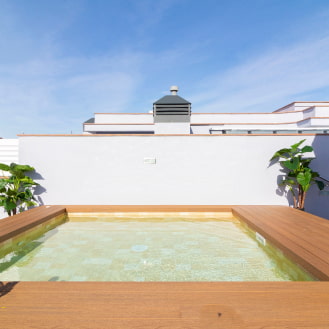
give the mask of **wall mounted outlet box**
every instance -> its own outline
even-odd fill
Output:
[[[156,158],[150,157],[145,157],[144,160],[144,164],[156,164]]]

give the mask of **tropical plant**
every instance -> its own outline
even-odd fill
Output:
[[[10,173],[10,177],[4,177],[0,179],[0,206],[4,207],[9,216],[14,215],[18,212],[21,212],[27,209],[27,208],[38,204],[35,199],[33,195],[33,187],[39,185],[30,177],[24,174],[28,172],[35,171],[33,167],[26,165],[21,165],[13,163],[9,165],[4,164],[0,162],[0,170]]]
[[[324,189],[325,185],[318,172],[313,171],[310,167],[310,164],[315,158],[305,156],[305,154],[313,151],[312,147],[307,145],[300,148],[301,144],[306,140],[304,139],[288,148],[284,148],[277,151],[269,161],[279,161],[286,174],[282,181],[278,184],[288,189],[291,193],[293,198],[294,208],[304,210],[305,200],[308,191],[313,184],[316,184],[320,190]]]

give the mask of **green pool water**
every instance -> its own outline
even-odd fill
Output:
[[[309,280],[313,279],[271,246],[262,246],[252,237],[253,233],[238,221],[233,219],[180,216],[154,217],[148,215],[144,217],[140,215],[138,218],[124,216],[76,217],[48,231],[44,227],[39,236],[24,236],[21,241],[13,243],[13,247],[0,257],[0,280],[5,281],[201,281],[272,281]]]

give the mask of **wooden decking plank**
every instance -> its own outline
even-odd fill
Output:
[[[270,240],[275,240],[281,244],[283,243],[286,247],[290,247],[292,242],[294,248],[298,248],[303,254],[303,249],[306,256],[313,258],[321,259],[322,262],[328,263],[328,257],[326,251],[328,248],[328,240],[323,241],[322,245],[319,240],[315,237],[310,236],[307,232],[302,232],[303,234],[296,235],[295,232],[300,230],[299,225],[293,225],[293,223],[289,226],[282,225],[282,220],[271,221],[270,213],[270,209],[267,209],[266,214],[263,214],[265,210],[263,209],[260,210],[256,208],[249,208],[246,215],[244,208],[244,219],[252,225],[253,225]],[[266,216],[266,221],[261,217]],[[329,234],[329,230],[327,230],[327,234]]]
[[[288,223],[279,218],[285,217],[286,212],[290,216],[292,216],[292,209],[275,206],[238,206],[233,208],[233,212],[240,217],[250,226],[276,245],[285,253],[294,260],[304,267],[318,278],[328,280],[329,276],[329,262],[327,249],[329,253],[329,240],[319,241],[314,235],[312,236],[300,230],[300,225],[292,223],[289,227]],[[300,221],[308,219],[302,218],[306,215],[302,214],[299,217]],[[326,220],[319,218],[319,222]],[[295,235],[296,230],[301,232]],[[293,215],[298,217],[298,212]],[[322,225],[321,230],[325,230]],[[329,228],[327,232],[329,237]]]
[[[325,261],[328,260],[329,247],[328,238],[325,238],[325,235],[329,233],[329,225],[325,228],[322,227],[318,229],[319,234],[318,236],[314,230],[313,234],[308,231],[303,224],[306,220],[300,221],[301,217],[297,223],[293,221],[279,213],[283,217],[278,220],[271,220],[270,216],[275,214],[275,210],[267,210],[267,217],[264,221],[264,217],[258,218],[254,212],[253,216],[249,219],[256,223],[261,227],[269,227],[273,231],[277,232],[283,236],[287,237],[291,240],[303,247],[312,252],[312,250],[316,252],[318,257],[323,258]]]
[[[41,206],[19,214],[9,217],[0,220],[0,242],[4,241],[15,236],[19,234],[52,218],[58,215],[67,213],[65,207],[59,206]]]
[[[298,213],[294,212],[293,214],[289,211],[286,212],[279,209],[269,207],[265,207],[263,210],[262,207],[248,207],[249,208],[241,207],[236,207],[233,209],[239,209],[241,214],[241,208],[244,213],[248,212],[248,220],[256,223],[260,223],[271,227],[276,230],[283,230],[287,233],[293,235],[297,238],[305,239],[303,240],[308,241],[315,242],[314,237],[319,238],[315,233],[319,232],[320,238],[329,232],[329,225],[319,227],[311,232],[307,231],[309,227],[306,220],[301,217],[296,220]],[[325,244],[323,247],[327,249],[329,248],[329,244]],[[322,222],[326,222],[326,220],[320,219],[323,221],[318,223],[323,224]],[[317,222],[314,226],[316,227],[319,226]],[[290,210],[289,209],[284,209],[285,210]],[[290,209],[292,211],[294,209]]]
[[[321,257],[322,256],[325,261],[329,262],[328,256],[329,252],[328,234],[329,232],[329,221],[324,220],[321,218],[315,218],[318,220],[314,223],[308,223],[309,219],[311,222],[312,216],[303,218],[304,213],[303,212],[288,208],[274,207],[265,207],[265,209],[260,208],[255,210],[252,216],[248,220],[253,221],[259,225],[263,224],[269,226],[273,230],[278,232],[283,235],[285,235],[297,243],[306,247],[309,251],[316,250],[317,256]],[[275,216],[280,216],[280,219],[274,220]],[[309,227],[313,227],[313,231],[310,232]],[[258,218],[260,211],[262,217]],[[319,224],[325,224],[320,226]],[[263,217],[265,214],[266,218]]]
[[[323,279],[328,280],[328,264],[326,260],[324,260],[318,256],[317,251],[321,253],[320,249],[317,250],[313,248],[312,252],[307,248],[306,243],[301,243],[300,239],[297,239],[293,236],[285,231],[263,221],[257,221],[257,216],[249,212],[247,217],[244,218],[254,229],[260,233],[270,241],[271,241],[276,245],[286,254],[291,258],[296,261],[305,268],[319,278]]]
[[[102,283],[20,282],[6,295],[0,298],[0,317],[1,323],[6,329],[17,328],[128,328],[204,328],[207,318],[209,327],[246,328],[284,328],[308,327],[320,328],[329,324],[329,283],[294,283],[290,282],[276,283],[247,283],[243,282],[227,283],[154,283],[150,285],[146,283]]]
[[[287,208],[289,209],[278,207],[271,207],[270,211],[273,215],[276,214],[280,217],[279,224],[284,227],[288,230],[300,237],[305,237],[305,232],[307,237],[327,238],[327,234],[329,229],[329,221],[323,219],[307,213],[298,210]],[[300,227],[296,230],[296,226]],[[304,231],[307,230],[307,232]]]

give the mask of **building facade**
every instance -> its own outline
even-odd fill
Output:
[[[95,113],[94,117],[83,123],[83,134],[180,134],[184,135],[193,134],[277,134],[284,133],[303,134],[308,133],[325,134],[329,132],[329,102],[294,102],[270,113],[193,113],[191,110],[191,103],[177,95],[178,88],[174,85],[171,89],[171,94],[163,97],[153,104],[153,110],[148,113]]]

